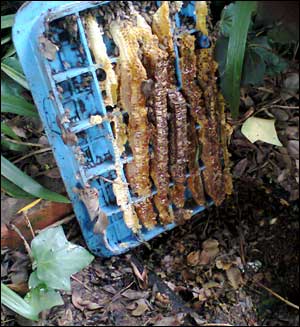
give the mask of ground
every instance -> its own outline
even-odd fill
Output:
[[[74,276],[71,294],[64,294],[65,305],[44,313],[43,318],[39,324],[48,326],[91,325],[193,325],[225,324],[232,325],[279,325],[294,326],[299,324],[298,311],[275,297],[263,288],[263,285],[295,304],[299,305],[299,237],[298,204],[287,202],[287,194],[274,186],[266,187],[250,179],[236,181],[234,194],[219,208],[214,207],[186,224],[160,236],[136,249],[129,254],[109,259],[96,258],[90,266]],[[74,229],[74,221],[65,226],[66,231],[71,230],[69,240],[84,245],[78,226]],[[4,255],[4,262],[8,262],[8,277],[17,278],[11,270],[11,265],[23,256],[16,252],[13,257],[10,252]],[[15,322],[10,311],[2,306],[2,324],[12,326]],[[137,269],[141,274],[144,269],[146,274],[143,282],[138,276]],[[17,322],[24,326],[24,320],[18,317]],[[207,250],[205,256],[203,247]]]

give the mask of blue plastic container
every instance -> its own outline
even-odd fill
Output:
[[[164,226],[160,225],[151,230],[143,228],[141,233],[138,237],[125,225],[122,212],[117,205],[111,184],[98,176],[114,180],[114,153],[110,138],[114,136],[110,125],[107,121],[100,125],[91,126],[89,118],[92,114],[105,117],[107,113],[102,98],[96,75],[96,71],[100,66],[93,63],[81,19],[81,15],[84,10],[106,5],[109,1],[34,1],[25,3],[18,11],[13,28],[13,36],[14,44],[38,110],[68,193],[73,205],[74,210],[89,249],[96,255],[107,257],[123,253],[160,234],[175,227],[175,223]],[[61,19],[69,15],[75,15],[81,46],[81,52],[74,48],[70,42],[63,41],[55,60],[51,61],[47,60],[41,52],[40,43],[40,36],[45,32],[45,28],[54,20]],[[109,221],[106,233],[106,241],[101,235],[93,233],[93,226],[84,203],[80,199],[73,188],[82,188],[88,183],[98,190],[100,207],[107,214]],[[191,0],[188,5],[182,8],[181,15],[194,17],[194,4]],[[76,134],[77,138],[76,145],[70,140],[66,142],[62,133],[62,128],[67,131]],[[179,90],[181,86],[178,51],[175,47],[177,58],[176,66]],[[197,206],[193,208],[194,214],[204,211],[205,207]],[[122,158],[122,164],[126,163],[133,159],[130,155]],[[198,40],[199,44],[208,44],[206,36],[202,36],[202,41]],[[91,80],[91,86],[85,87],[84,82],[85,78]],[[58,38],[60,31],[58,27],[52,38]],[[176,15],[176,24],[180,27],[180,15]],[[64,119],[66,113],[65,108],[69,110],[68,119]],[[133,203],[140,200],[138,198],[130,197]],[[186,195],[187,199],[191,197],[187,190]],[[105,45],[110,49],[110,42]],[[112,57],[112,63],[117,59]],[[64,90],[61,95],[59,89]]]

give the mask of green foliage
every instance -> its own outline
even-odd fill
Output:
[[[226,62],[223,86],[223,93],[229,104],[233,118],[236,118],[238,114],[239,103],[240,99],[240,84],[244,58],[247,35],[252,13],[255,10],[256,2],[252,1],[237,1],[235,5],[235,9],[233,13],[232,22],[232,26],[227,28],[227,32],[229,32],[229,39]]]
[[[51,191],[45,188],[23,172],[8,160],[5,157],[1,156],[1,174],[10,181],[26,192],[31,194],[39,198],[51,201],[58,202],[69,203],[70,201],[65,197],[61,195]]]
[[[40,312],[58,305],[63,305],[63,299],[56,289],[71,290],[70,276],[84,268],[91,263],[94,258],[89,252],[80,246],[68,242],[61,226],[55,228],[51,228],[43,231],[31,241],[31,247],[32,255],[34,259],[33,265],[33,271],[30,276],[29,281],[29,291],[23,299],[17,294],[5,285],[1,283],[1,302],[12,310],[26,318],[32,320],[39,320],[38,316]]]
[[[1,175],[1,190],[2,190],[9,195],[16,198],[34,198],[34,196],[24,191],[13,183]]]
[[[288,64],[281,56],[276,53],[273,47],[273,41],[270,36],[272,31],[268,31],[263,27],[258,27],[255,20],[255,16],[251,15],[254,10],[255,1],[241,2],[237,1],[224,8],[221,15],[220,26],[220,35],[216,44],[215,58],[219,64],[221,87],[223,93],[230,106],[233,117],[238,116],[240,86],[253,85],[262,85],[265,76],[273,76],[280,73],[287,68]]]
[[[15,15],[13,14],[9,15],[1,16],[1,29],[3,29],[7,28],[12,27],[14,20]]]
[[[1,70],[23,87],[28,90],[30,90],[27,82],[24,75],[20,64],[17,58],[13,57],[8,57],[10,58],[6,58],[1,61]]]
[[[7,152],[22,153],[30,149],[30,145],[26,144],[15,133],[9,125],[4,122],[8,120],[12,114],[18,115],[31,118],[39,118],[38,113],[34,105],[25,100],[23,93],[29,91],[29,87],[18,59],[15,55],[15,50],[14,46],[11,42],[11,34],[9,28],[13,25],[14,15],[1,16],[1,28],[6,33],[1,39],[1,43],[4,47],[1,63],[1,113],[3,121],[1,123],[1,145]],[[46,189],[39,184],[20,170],[7,159],[1,155],[1,189],[9,195],[18,198],[26,198],[39,197],[47,200],[66,203],[70,202],[66,197]]]
[[[1,97],[1,112],[7,112],[23,116],[32,117],[38,117],[38,114],[34,106],[30,103],[26,101],[22,98],[17,96],[12,95],[8,95],[2,94]]]
[[[36,284],[36,277],[40,280],[42,280],[50,287],[54,289],[61,289],[69,291],[71,289],[70,276],[71,275],[85,267],[93,260],[93,256],[87,252],[84,248],[76,246],[67,241],[62,228],[60,227],[54,229],[47,229],[44,233],[37,236],[31,243],[32,250],[32,254],[36,262],[37,268],[37,274],[31,283]],[[64,265],[60,264],[64,261]]]

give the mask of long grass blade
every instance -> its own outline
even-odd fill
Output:
[[[233,18],[232,27],[230,31],[230,36],[229,40],[226,64],[224,80],[224,95],[230,107],[231,113],[233,118],[237,118],[239,112],[240,92],[240,85],[243,66],[246,42],[252,13],[256,8],[256,1],[238,1],[235,3],[236,9]]]
[[[32,306],[31,306],[22,298],[8,287],[5,284],[1,283],[1,303],[3,304],[20,315],[30,320],[33,320],[38,321],[39,319]]]
[[[7,112],[16,114],[29,117],[39,117],[36,109],[34,105],[26,101],[22,98],[17,96],[11,95],[7,95],[1,94],[1,112]]]
[[[1,174],[6,178],[15,184],[20,188],[28,193],[40,198],[51,201],[58,202],[67,203],[71,203],[66,197],[62,195],[49,190],[45,188],[37,182],[23,172],[17,167],[8,160],[5,157],[1,156]]]

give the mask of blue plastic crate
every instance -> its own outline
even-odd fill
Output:
[[[175,223],[164,226],[160,225],[149,231],[143,227],[140,234],[136,235],[125,225],[121,209],[117,206],[115,197],[110,183],[99,177],[114,179],[114,153],[110,138],[114,136],[109,122],[105,121],[100,125],[92,126],[89,119],[91,115],[99,115],[104,118],[107,114],[103,101],[96,74],[99,66],[94,64],[87,42],[81,18],[82,11],[107,5],[110,1],[34,1],[25,3],[17,13],[13,30],[13,38],[16,49],[51,146],[76,215],[88,247],[94,254],[107,257],[123,253],[160,234],[175,227]],[[69,15],[75,15],[81,46],[80,51],[74,48],[70,42],[62,42],[56,59],[51,61],[47,60],[40,50],[40,37],[52,21],[62,19]],[[93,233],[93,225],[89,217],[87,209],[73,188],[82,188],[88,184],[97,189],[99,205],[109,218],[109,224],[106,231],[106,240],[101,235]],[[180,27],[180,17],[185,16],[195,17],[194,2],[190,1],[185,4],[180,13],[175,16],[176,25]],[[177,81],[179,90],[181,85],[178,50],[175,44]],[[75,141],[63,139],[62,128],[77,136]],[[208,37],[201,34],[198,42],[203,47],[209,47]],[[201,212],[205,207],[197,206],[192,209],[194,214]],[[122,159],[122,164],[129,162],[133,158],[130,154]],[[58,26],[53,36],[54,40],[62,32]],[[107,51],[112,53],[110,40],[106,39]],[[85,88],[84,79],[91,81],[90,86]],[[63,121],[66,114],[64,107],[69,109],[68,118]],[[131,196],[131,203],[141,200]],[[186,195],[187,199],[192,197],[187,190]],[[111,61],[117,60],[112,56]],[[63,90],[61,95],[59,89]]]

